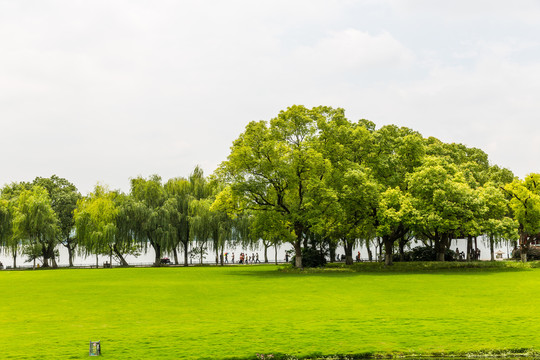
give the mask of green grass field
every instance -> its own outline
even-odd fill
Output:
[[[446,270],[422,272],[346,272],[332,271],[317,273],[280,272],[273,266],[234,266],[226,267],[97,269],[40,271],[0,271],[1,298],[0,303],[0,359],[88,359],[88,341],[101,339],[104,359],[255,358],[255,353],[305,355],[313,354],[408,353],[459,353],[492,349],[499,350],[523,348],[540,350],[540,269],[505,270]]]

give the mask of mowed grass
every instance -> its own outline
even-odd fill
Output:
[[[192,359],[255,358],[255,353],[303,355],[313,354],[406,353],[439,353],[526,348],[540,349],[540,269],[525,269],[518,271],[460,271],[452,270],[421,273],[361,272],[286,273],[277,271],[275,266],[232,266],[228,267],[100,269],[39,271],[1,271],[0,328],[0,359],[88,359],[88,341],[101,340],[104,359]]]

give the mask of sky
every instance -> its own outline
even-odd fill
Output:
[[[349,120],[369,119],[380,127],[387,124],[410,127],[423,135],[482,149],[488,153],[491,163],[508,168],[521,178],[540,169],[540,2],[523,0],[516,4],[508,1],[364,0],[257,0],[131,1],[113,0],[38,0],[20,1],[0,0],[0,185],[56,175],[70,180],[86,195],[98,182],[128,192],[130,178],[157,174],[166,179],[189,175],[197,164],[209,175],[229,155],[230,147],[251,120],[269,120],[294,103],[310,107],[322,105],[344,108]]]

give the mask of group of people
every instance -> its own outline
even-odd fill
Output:
[[[238,263],[241,264],[249,264],[260,263],[259,257],[259,253],[252,253],[252,255],[249,255],[244,253],[240,253],[240,255]],[[228,257],[228,253],[224,253],[224,257],[225,263],[229,263]],[[235,262],[235,256],[234,251],[231,255],[231,260],[234,265]]]

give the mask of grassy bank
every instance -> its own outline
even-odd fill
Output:
[[[275,266],[234,266],[230,267],[102,269],[42,271],[0,271],[0,284],[3,290],[0,305],[0,359],[63,358],[81,359],[88,357],[88,340],[102,340],[103,358],[115,359],[240,358],[256,358],[256,354],[290,354],[300,357],[312,354],[453,354],[491,350],[540,349],[540,316],[537,310],[540,297],[540,269],[520,266],[483,269],[434,269],[422,272],[418,269],[399,270],[397,266],[390,270],[372,268],[360,269],[361,264],[351,269],[338,267],[322,272],[277,271]]]

